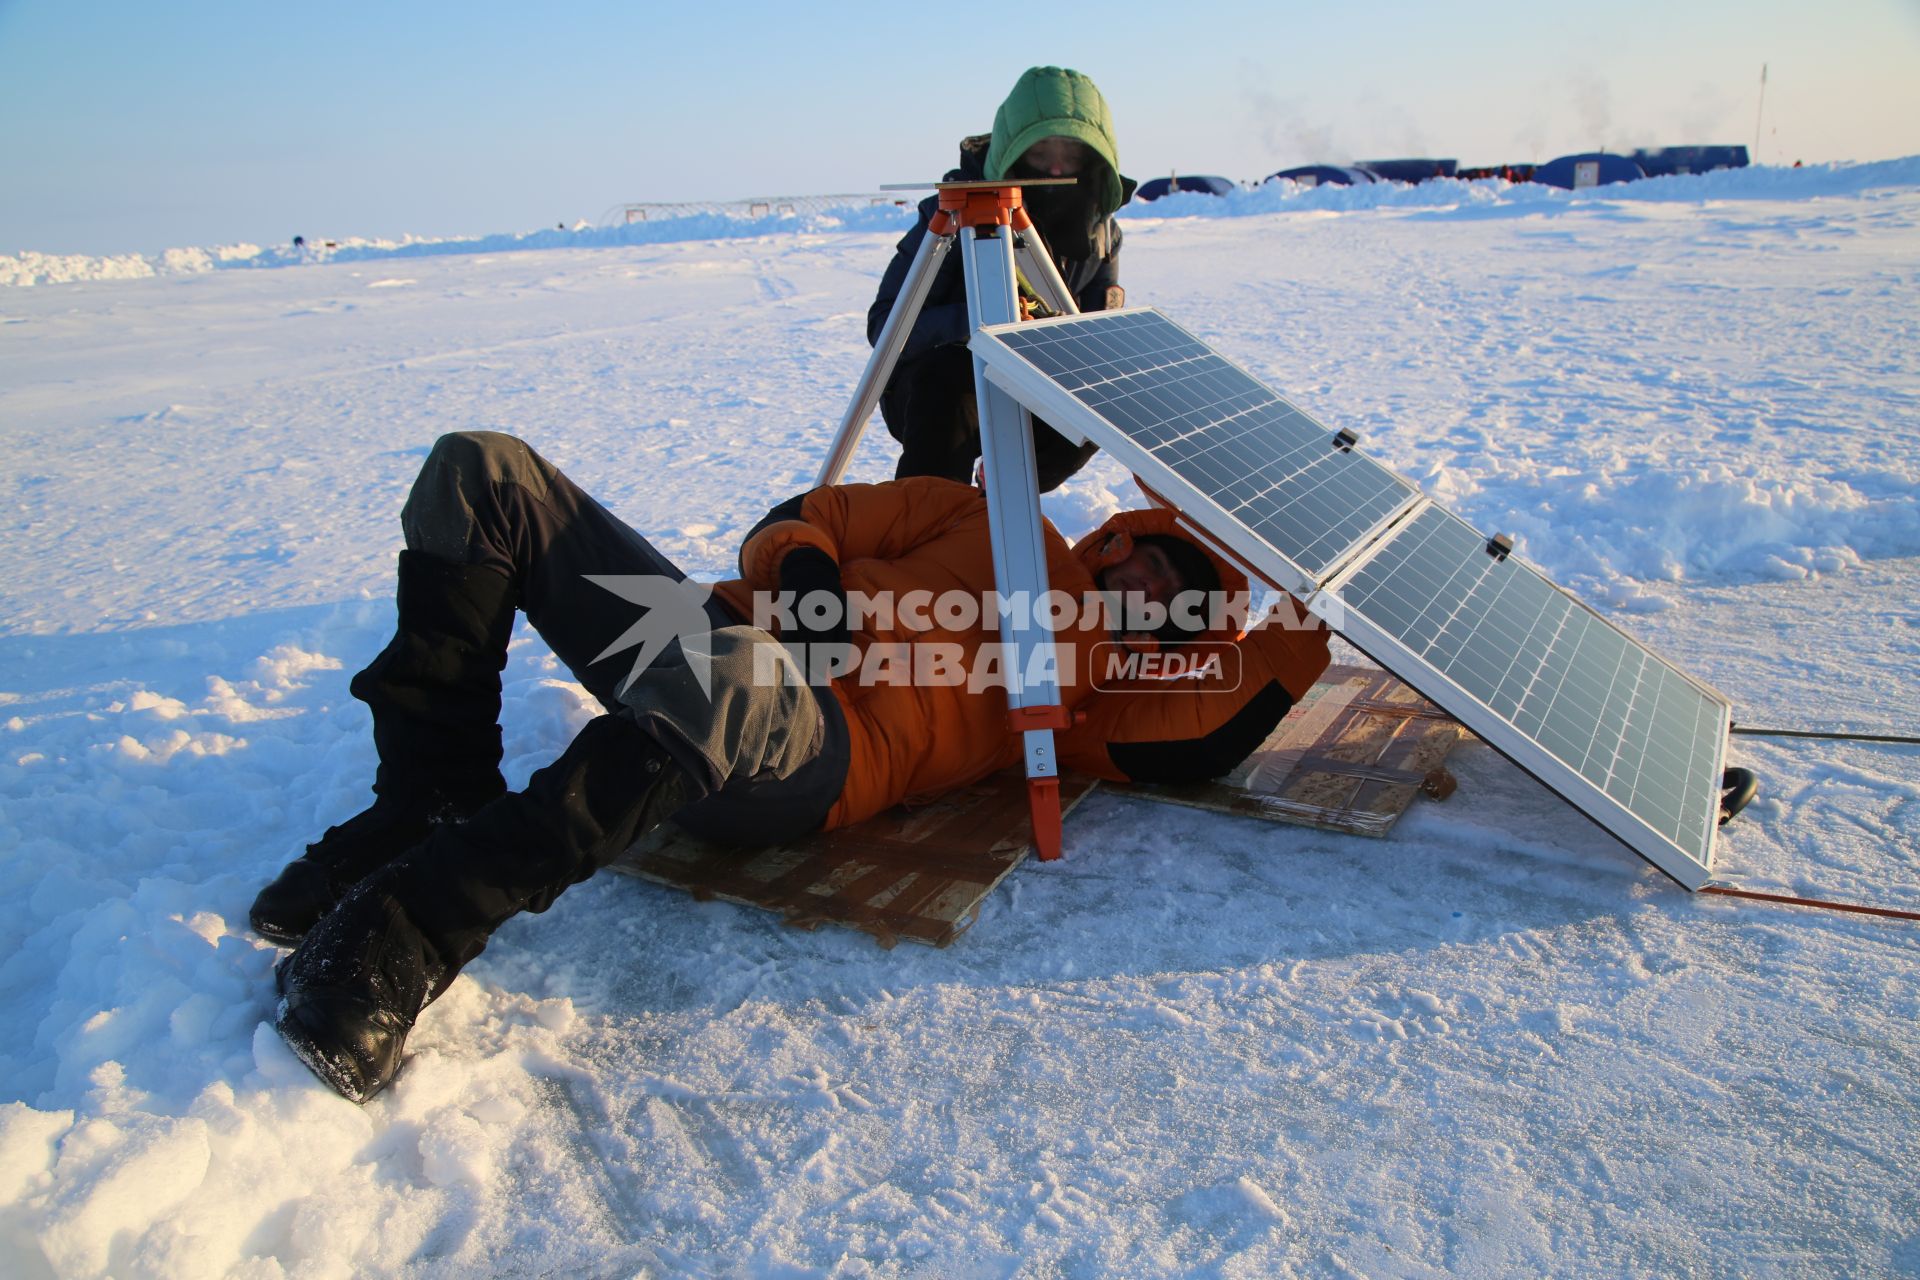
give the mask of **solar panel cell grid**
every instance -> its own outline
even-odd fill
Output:
[[[1280,551],[1310,577],[1320,578],[1355,550],[1368,533],[1413,497],[1412,487],[1365,456],[1335,449],[1330,432],[1156,312],[1133,312],[1082,318],[1072,324],[1016,327],[998,332],[998,339],[1184,479],[1208,494],[1227,512]]]
[[[1482,535],[1439,508],[1427,508],[1355,573],[1339,593],[1344,602],[1676,845],[1702,857],[1718,753],[1717,704],[1692,683],[1516,560],[1498,561],[1485,553]]]

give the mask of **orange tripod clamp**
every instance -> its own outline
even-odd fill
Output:
[[[1017,231],[1031,225],[1023,206],[1021,190],[1018,185],[958,184],[941,187],[938,192],[938,213],[929,230],[941,233],[945,230],[939,226],[940,216],[945,215],[954,227],[1013,226]]]
[[[1060,783],[1057,775],[1029,777],[1029,804],[1034,846],[1041,861],[1052,861],[1061,857],[1063,849],[1063,821],[1060,798]],[[1084,713],[1072,713],[1058,703],[1009,708],[1009,726],[1016,734],[1038,729],[1065,730],[1084,718]]]

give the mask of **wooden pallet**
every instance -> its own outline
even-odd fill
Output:
[[[1123,793],[1222,812],[1377,837],[1385,836],[1418,794],[1444,800],[1456,784],[1443,765],[1448,754],[1466,733],[1464,727],[1385,671],[1373,667],[1332,666],[1277,727],[1272,735],[1234,773],[1213,782],[1175,785],[1109,785]]]
[[[860,824],[776,848],[745,850],[698,841],[668,824],[655,830],[613,864],[613,869],[688,891],[701,900],[718,899],[765,908],[782,915],[788,924],[807,930],[830,923],[863,930],[889,949],[902,939],[944,948],[973,925],[983,899],[1029,853],[1031,834],[1025,777],[1011,769],[925,804],[900,806]],[[1091,778],[1073,774],[1061,780],[1062,813],[1069,811],[1099,784]]]

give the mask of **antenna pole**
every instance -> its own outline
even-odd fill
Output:
[[[1753,158],[1753,163],[1757,164],[1761,163],[1760,145],[1761,135],[1761,126],[1764,110],[1764,100],[1768,68],[1767,64],[1763,63],[1760,75],[1759,88],[1759,103],[1756,115],[1756,131]]]

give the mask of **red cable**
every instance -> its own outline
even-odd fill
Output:
[[[1803,898],[1787,895],[1740,889],[1716,885],[1706,885],[1697,892],[1705,894],[1714,894],[1896,919],[1920,921],[1920,911],[1910,911],[1848,903]]]

